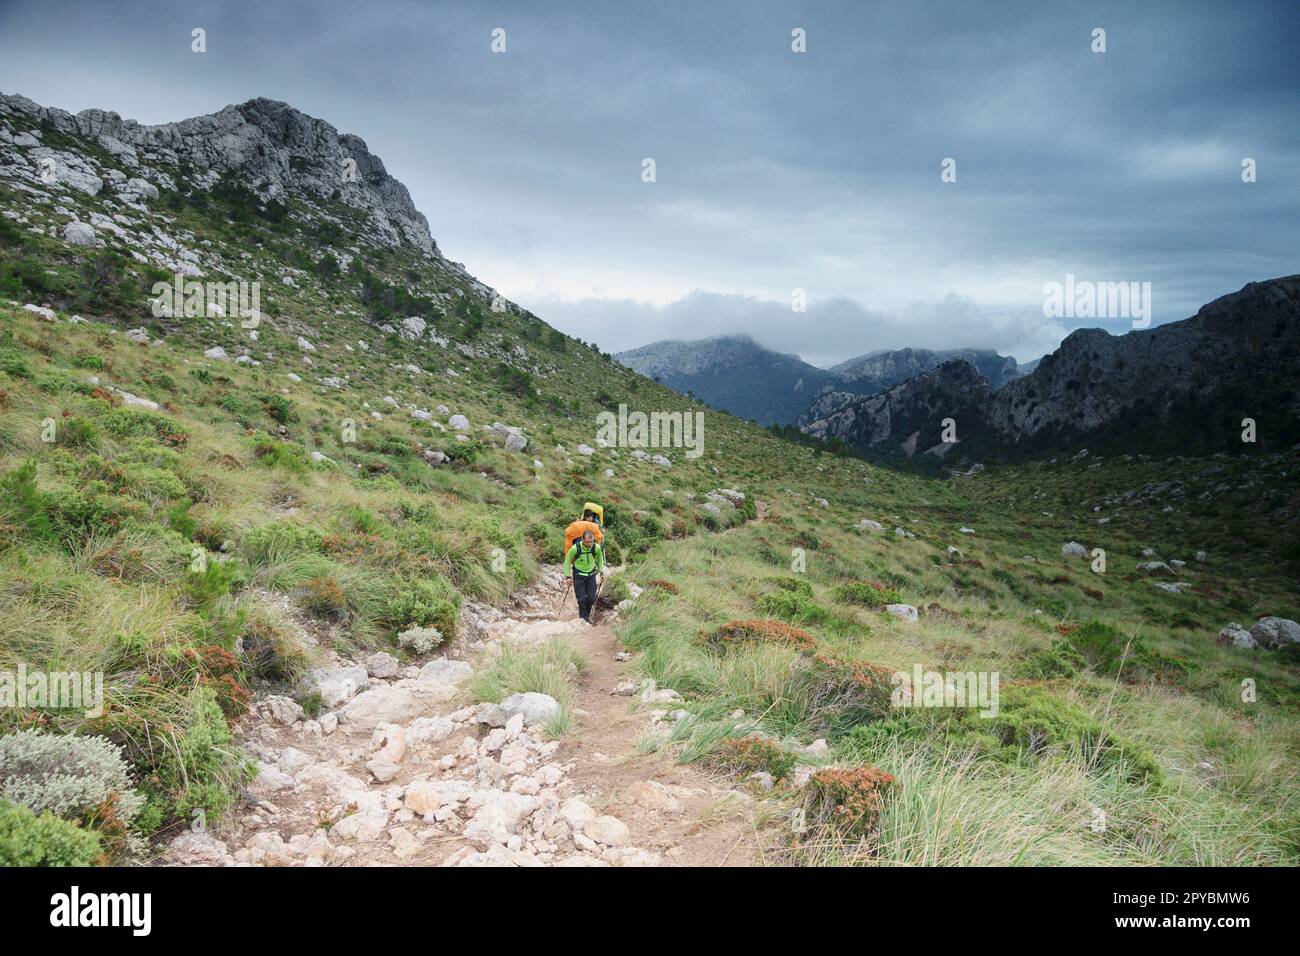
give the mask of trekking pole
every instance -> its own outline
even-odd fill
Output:
[[[567,600],[567,596],[572,586],[571,579],[567,580],[562,592],[562,598],[560,603],[556,610],[557,614],[562,611]]]
[[[598,604],[601,590],[603,590],[604,578],[603,575],[598,584],[598,588],[592,603],[591,610],[591,622],[594,626],[596,617],[599,612],[599,606]]]

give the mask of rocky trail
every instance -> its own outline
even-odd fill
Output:
[[[675,709],[676,693],[635,677],[632,656],[622,650],[612,630],[618,611],[602,611],[594,627],[579,620],[572,596],[560,603],[560,570],[548,567],[540,583],[518,594],[506,610],[467,604],[461,639],[420,667],[403,665],[385,652],[350,662],[317,645],[329,662],[308,675],[321,696],[321,713],[311,718],[294,699],[273,695],[260,699],[236,728],[239,742],[260,767],[241,804],[217,829],[187,832],[173,840],[159,862],[170,865],[346,866],[563,866],[754,865],[762,862],[755,798],[695,767],[676,764],[670,755],[641,752],[637,739],[666,729],[686,712]],[[468,688],[474,674],[505,647],[539,645],[561,637],[582,656],[585,665],[573,676],[572,723],[557,740],[548,740],[543,728],[559,706],[542,694],[515,694],[497,703],[476,704]]]

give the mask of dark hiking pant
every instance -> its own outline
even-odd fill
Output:
[[[585,576],[574,570],[573,575],[574,591],[581,619],[590,621],[590,613],[596,601],[597,591],[597,578],[596,574]]]

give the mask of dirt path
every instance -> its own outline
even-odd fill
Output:
[[[644,754],[637,749],[637,739],[651,729],[649,714],[675,706],[669,703],[633,706],[629,697],[613,695],[611,690],[634,679],[634,663],[617,660],[621,647],[610,626],[601,623],[576,632],[569,640],[587,660],[577,682],[577,707],[581,712],[577,730],[562,742],[561,754],[577,762],[570,779],[577,791],[589,795],[629,825],[635,845],[663,854],[666,862],[696,866],[757,865],[761,863],[760,837],[752,821],[752,801],[720,780],[662,754]]]
[[[558,571],[548,568],[541,583],[520,593],[509,609],[469,608],[469,635],[444,657],[406,668],[384,654],[353,662],[321,650],[330,663],[316,676],[327,710],[313,719],[288,697],[265,697],[237,729],[239,741],[260,766],[242,807],[215,832],[189,832],[172,842],[162,862],[183,865],[543,865],[761,865],[761,834],[754,822],[757,801],[725,780],[637,746],[647,735],[666,734],[677,714],[673,691],[643,685],[610,627],[618,615],[611,610],[593,627],[580,621],[571,598],[557,611]],[[504,647],[537,645],[561,637],[582,654],[586,666],[574,677],[573,724],[559,740],[551,741],[521,713],[500,727],[504,714],[489,714],[474,703],[466,685]]]

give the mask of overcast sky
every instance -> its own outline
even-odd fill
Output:
[[[259,96],[280,99],[361,137],[411,191],[445,254],[552,324],[610,350],[740,331],[820,365],[879,348],[985,346],[1028,360],[1050,350],[1075,326],[1128,329],[1128,320],[1044,319],[1043,284],[1066,278],[1151,283],[1155,324],[1186,317],[1204,302],[1257,279],[1300,273],[1300,3],[1276,2],[864,2],[860,0],[601,0],[597,2],[253,2],[0,0],[0,89],[73,111],[99,106],[149,124],[177,120]],[[190,32],[207,30],[207,53],[192,53]],[[1244,157],[1257,161],[1257,183],[1240,181]],[[789,307],[795,288],[807,290],[807,313]],[[791,51],[793,29],[806,30],[806,54]],[[494,28],[505,29],[506,53],[490,51]],[[940,164],[955,159],[957,181],[941,182]],[[642,182],[643,159],[655,159],[657,182]],[[1106,53],[1091,52],[1096,27],[1106,30]]]

